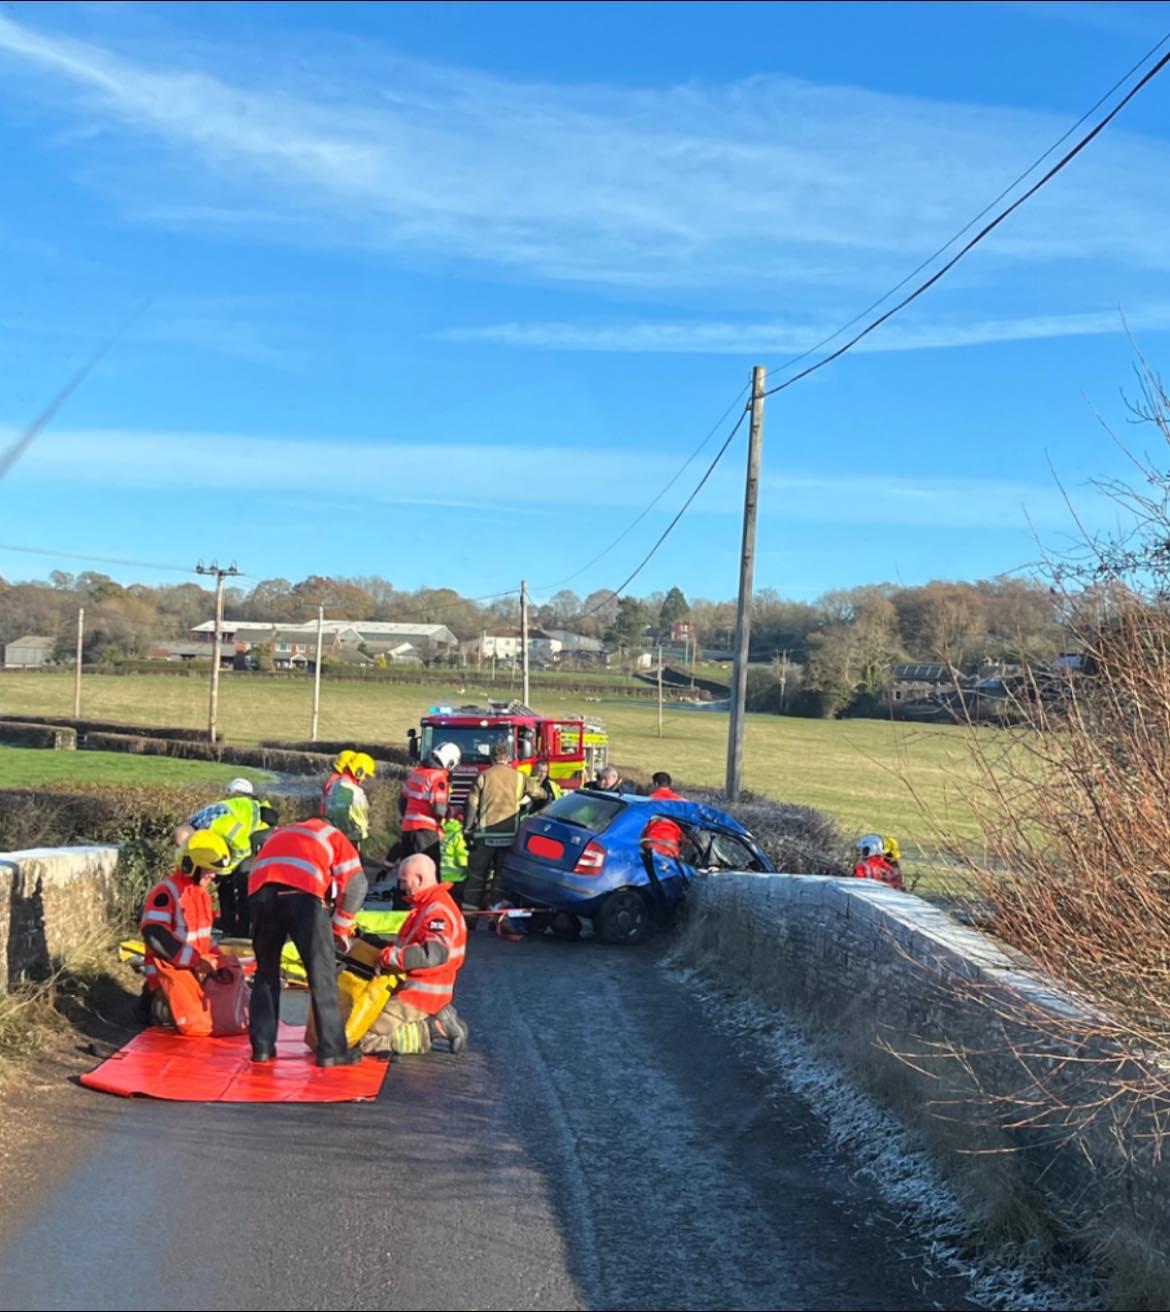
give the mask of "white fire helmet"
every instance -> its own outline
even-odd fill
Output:
[[[449,771],[457,767],[461,759],[461,752],[458,746],[451,742],[444,742],[436,746],[432,753],[432,759],[440,766]]]

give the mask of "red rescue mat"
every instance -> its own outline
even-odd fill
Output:
[[[305,1046],[304,1028],[280,1023],[276,1060],[266,1063],[252,1063],[248,1036],[221,1038],[191,1038],[154,1026],[142,1032],[106,1061],[80,1078],[84,1086],[128,1098],[136,1095],[183,1102],[316,1102],[371,1101],[379,1094],[389,1063],[368,1057],[355,1066],[321,1069]]]

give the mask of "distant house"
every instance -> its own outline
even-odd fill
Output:
[[[909,663],[895,666],[889,689],[890,704],[908,703],[935,698],[969,682],[952,666],[941,663]]]
[[[208,643],[164,640],[152,643],[146,648],[145,658],[149,660],[188,663],[198,660],[210,661],[211,653]],[[235,654],[235,645],[230,643],[221,643],[220,654],[222,664],[232,664]]]
[[[462,645],[462,650],[469,659],[515,661],[520,660],[523,644],[523,633],[519,626],[484,630],[478,638],[469,640]],[[538,660],[544,663],[551,663],[562,650],[562,643],[549,632],[536,627],[530,627],[528,635],[528,652],[530,660]]]
[[[56,638],[40,635],[27,635],[5,645],[5,669],[28,669],[45,667],[51,663],[56,646]]]
[[[337,655],[343,648],[360,650],[373,660],[409,643],[422,661],[432,660],[458,651],[458,639],[451,629],[442,624],[336,620],[325,620],[322,625],[324,649]],[[223,639],[250,650],[254,646],[273,644],[277,667],[302,667],[316,656],[317,621],[297,624],[249,620],[232,620],[222,624]],[[212,642],[215,621],[207,621],[190,630],[195,641]]]
[[[546,629],[545,632],[556,642],[560,643],[558,658],[581,663],[590,663],[604,665],[608,662],[608,650],[601,640],[562,629]]]

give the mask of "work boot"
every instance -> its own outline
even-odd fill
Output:
[[[352,1048],[338,1056],[325,1057],[317,1056],[316,1065],[321,1068],[329,1068],[359,1064],[363,1058],[362,1052],[356,1048]]]
[[[469,1037],[469,1026],[458,1014],[453,1004],[446,1004],[430,1021],[433,1036],[447,1037],[451,1053],[458,1055],[466,1049]]]

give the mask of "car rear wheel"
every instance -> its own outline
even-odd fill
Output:
[[[611,944],[632,945],[640,943],[648,937],[653,927],[651,910],[644,896],[634,888],[618,889],[607,897],[593,917],[595,934],[604,942]]]

